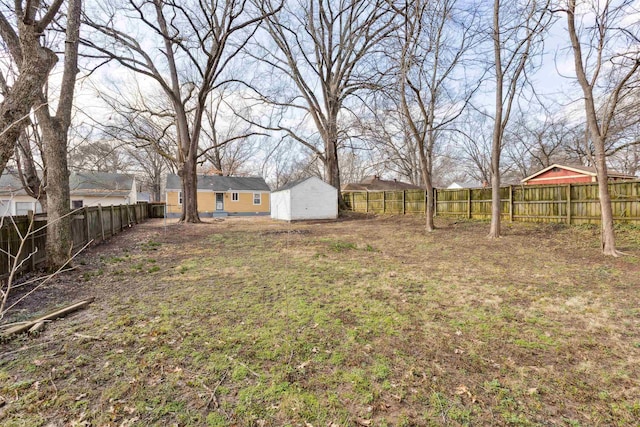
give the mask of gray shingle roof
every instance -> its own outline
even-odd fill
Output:
[[[78,172],[70,174],[70,189],[73,194],[81,194],[85,191],[107,191],[111,192],[116,191],[123,191],[130,192],[132,188],[134,178],[130,175],[114,173],[96,172]]]
[[[69,178],[70,184],[71,195],[127,195],[132,189],[134,178],[130,175],[114,173],[94,172],[80,172],[76,173],[72,173]],[[26,194],[21,181],[16,173],[3,173],[0,177],[0,192],[17,194],[22,195]]]
[[[262,177],[242,177],[198,175],[198,190],[206,190],[224,192],[231,190],[240,191],[264,191],[269,192],[270,188]],[[180,190],[182,187],[180,177],[174,174],[167,174],[166,190]]]
[[[289,182],[275,190],[273,191],[275,192],[284,191],[292,188],[302,183],[311,178],[312,177],[309,177],[301,179]]]

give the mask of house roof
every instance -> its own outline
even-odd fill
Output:
[[[594,167],[579,165],[569,165],[554,164],[542,169],[527,177],[522,179],[522,183],[528,181],[554,168],[558,168],[594,177],[598,176],[597,175],[596,168]],[[612,170],[608,170],[607,174],[609,178],[621,178],[634,179],[637,177]]]
[[[197,186],[198,190],[207,190],[220,192],[224,192],[232,190],[239,191],[270,191],[270,188],[262,177],[241,177],[223,176],[215,175],[211,176],[207,175],[198,175],[197,180]],[[168,174],[166,182],[166,190],[182,190],[182,185],[180,177],[174,174]]]
[[[455,181],[457,182],[453,182],[446,188],[449,189],[456,189],[463,188],[461,189],[472,188],[479,188],[483,186],[481,185],[476,182],[459,182]]]
[[[77,172],[71,174],[69,179],[71,195],[119,196],[127,196],[131,191],[134,184],[134,177],[130,175],[116,173],[94,172]]]
[[[134,184],[134,177],[130,175],[114,173],[94,172],[79,172],[77,173],[72,173],[69,178],[69,183],[71,195],[78,196],[127,196],[130,192]],[[0,176],[0,193],[10,193],[16,195],[26,195],[23,185],[16,172],[9,172]]]
[[[350,183],[343,186],[343,191],[387,191],[411,189],[424,189],[421,187],[416,185],[395,180],[383,180],[376,176],[370,176],[357,183]]]

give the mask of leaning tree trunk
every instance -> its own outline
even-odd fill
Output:
[[[69,175],[67,161],[67,130],[56,121],[41,122],[43,137],[44,155],[47,160],[47,237],[46,241],[47,267],[48,271],[55,271],[69,260],[73,242],[71,234],[70,205]]]
[[[615,242],[615,237],[613,213],[608,185],[608,175],[606,163],[606,155],[603,149],[605,143],[601,142],[595,144],[596,158],[596,169],[597,175],[599,200],[601,208],[601,248],[604,255],[613,256],[617,256],[621,253],[616,249]]]
[[[20,20],[19,25],[19,43],[22,54],[22,61],[19,65],[19,74],[11,88],[0,105],[0,171],[4,170],[7,162],[13,154],[16,143],[25,125],[32,107],[41,108],[47,108],[47,106],[35,106],[41,91],[58,59],[55,53],[48,48],[40,46],[39,41],[40,34],[34,25],[28,25]]]

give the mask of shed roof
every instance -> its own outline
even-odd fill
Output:
[[[329,186],[334,187],[315,176],[311,176],[309,177],[308,177],[289,182],[275,190],[274,191],[274,192],[285,191],[297,186],[311,179],[315,179]]]
[[[198,190],[206,190],[222,192],[230,191],[270,191],[270,188],[262,177],[241,177],[223,176],[215,175],[211,176],[207,175],[197,175],[197,186]],[[181,180],[179,176],[175,174],[167,174],[166,190],[182,190],[182,185]]]
[[[522,179],[522,183],[528,181],[554,168],[559,168],[593,177],[597,176],[596,168],[591,166],[575,165],[569,165],[554,164],[542,169],[527,177]],[[607,174],[609,178],[635,179],[637,177],[612,170],[608,170]]]

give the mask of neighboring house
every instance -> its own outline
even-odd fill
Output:
[[[297,220],[337,219],[338,215],[338,196],[336,188],[316,177],[311,177],[289,183],[271,193],[271,218],[290,221]]]
[[[342,191],[395,191],[417,189],[423,189],[422,187],[412,184],[396,180],[382,180],[377,174],[366,178],[358,183],[350,183],[342,186]]]
[[[129,175],[116,173],[94,172],[78,172],[70,174],[70,196],[72,208],[77,209],[86,206],[95,206],[100,205],[105,206],[131,204],[137,204],[137,191],[135,177]]]
[[[86,206],[133,204],[137,203],[137,196],[135,178],[129,175],[97,172],[81,172],[70,174],[70,190],[71,208],[76,209]],[[39,202],[27,194],[19,178],[13,174],[5,173],[0,178],[0,216],[15,215],[25,215],[30,211],[41,214],[42,208]]]
[[[478,188],[482,188],[483,186],[476,182],[453,182],[446,188],[449,189],[465,189]]]
[[[577,183],[593,183],[597,182],[597,176],[595,167],[588,167],[577,165],[567,165],[553,164],[523,179],[521,182],[526,185],[551,185]],[[638,179],[634,176],[614,171],[608,171],[608,177],[610,181],[621,180],[633,180]]]
[[[268,215],[270,211],[270,189],[262,177],[237,177],[213,175],[197,175],[197,193],[198,213],[202,216],[251,215]],[[168,217],[179,217],[182,212],[182,185],[180,177],[174,174],[168,174],[166,181],[166,200]]]

